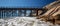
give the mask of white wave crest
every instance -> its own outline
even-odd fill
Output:
[[[54,24],[48,22],[42,21],[41,22],[38,18],[37,20],[36,17],[14,17],[16,18],[11,18],[6,20],[4,19],[0,19],[0,26],[49,26]]]

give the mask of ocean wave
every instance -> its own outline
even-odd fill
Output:
[[[48,22],[42,21],[39,20],[41,19],[36,19],[36,17],[13,17],[15,18],[5,19],[7,20],[3,19],[0,19],[0,26],[51,26],[49,25],[53,26],[53,24]]]

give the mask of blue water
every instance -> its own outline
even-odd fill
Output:
[[[5,18],[9,17],[7,18],[12,17],[19,17],[26,16],[30,16],[31,10],[26,10],[26,15],[24,14],[25,12],[25,10],[13,10],[15,11],[11,10],[10,11],[6,10],[8,11],[2,10],[4,11],[0,11],[0,18]]]
[[[46,5],[54,1],[57,1],[55,0],[0,0],[0,7],[4,7],[13,8],[41,8]]]

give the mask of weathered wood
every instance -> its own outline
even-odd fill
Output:
[[[53,24],[60,24],[60,19],[59,19],[60,18],[60,1],[56,1],[52,3],[47,5],[47,6],[44,7],[44,9],[46,9],[48,11],[44,13],[43,15],[40,15],[37,18],[42,19],[43,21],[49,21],[49,22],[52,22]],[[58,20],[59,19],[59,20]]]

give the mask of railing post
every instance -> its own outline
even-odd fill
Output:
[[[36,10],[36,16],[38,16],[38,10]]]
[[[26,16],[26,10],[24,10],[24,16]]]

